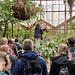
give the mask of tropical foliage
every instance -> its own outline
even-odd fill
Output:
[[[9,1],[11,0],[6,0],[2,1],[0,0],[0,19],[4,21],[3,22],[2,26],[4,26],[4,31],[3,36],[5,36],[7,34],[8,30],[9,26],[8,28],[8,23],[12,22],[11,23],[13,24],[18,21],[20,20],[15,19],[12,15],[13,12],[12,7],[13,3],[15,3],[15,0]]]
[[[35,51],[39,53],[39,52],[43,52],[42,53],[41,55],[45,58],[49,57],[49,58],[53,57],[53,54],[57,54],[57,49],[58,47],[56,43],[53,39],[49,39],[47,38],[43,40],[42,39],[40,43],[40,47],[38,47],[35,43]]]
[[[38,20],[38,16],[34,15],[32,17],[30,17],[30,19],[28,20],[26,22],[18,19],[15,19],[12,14],[13,14],[12,6],[13,6],[13,4],[15,4],[16,3],[16,0],[4,0],[4,1],[2,1],[0,0],[0,32],[2,33],[0,35],[1,35],[1,37],[6,37],[9,38],[10,35],[9,35],[9,33],[12,34],[12,37],[14,37],[14,30],[13,29],[14,29],[14,24],[18,22],[25,22],[25,23],[29,24],[29,25],[35,22]],[[23,26],[22,24],[19,24]],[[10,27],[11,27],[11,30]],[[31,23],[29,24],[29,23]],[[35,20],[34,20],[35,19]],[[9,24],[10,24],[10,25]],[[29,26],[28,26],[29,27]],[[15,31],[16,31],[16,30]],[[9,32],[10,31],[10,32]]]

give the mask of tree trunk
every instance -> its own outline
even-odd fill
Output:
[[[13,36],[13,22],[12,24],[12,38]]]
[[[4,38],[8,29],[8,24],[9,23],[5,22],[5,27],[3,35]]]

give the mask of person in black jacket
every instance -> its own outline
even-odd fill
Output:
[[[58,52],[58,56],[51,58],[52,63],[51,66],[50,72],[49,75],[59,75],[60,68],[64,65],[68,67],[69,73],[69,75],[75,75],[75,64],[74,66],[75,62],[73,61],[71,61],[71,56],[68,46],[65,44],[60,44],[59,47]]]
[[[74,47],[75,42],[75,38],[73,37],[69,37],[67,41],[67,45],[69,46],[70,53],[71,51],[72,60],[75,60],[75,45]]]
[[[22,46],[19,42],[19,39],[15,39],[15,43],[13,43],[17,46],[18,54],[19,58],[22,54]]]
[[[18,39],[15,39],[15,43],[14,43],[17,47],[18,51],[21,50],[22,50],[22,45],[20,44]]]
[[[39,48],[41,38],[41,34],[43,34],[43,30],[41,28],[39,23],[38,22],[35,28],[35,33],[34,37],[36,41],[36,46],[37,44]]]

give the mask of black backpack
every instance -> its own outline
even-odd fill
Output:
[[[39,62],[40,61],[38,61],[40,56],[37,56],[35,60],[29,60],[23,57],[19,58],[22,59],[26,64],[24,68],[23,75],[42,75],[42,71],[41,66]]]
[[[60,67],[59,75],[69,75],[68,67],[64,65],[65,66]]]
[[[73,51],[71,52],[72,58],[72,60],[75,60],[75,51]]]

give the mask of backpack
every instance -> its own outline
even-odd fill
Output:
[[[14,56],[15,54],[15,53],[13,49],[13,46],[14,44],[11,45],[12,53]]]
[[[26,61],[26,64],[24,68],[23,75],[42,75],[42,71],[41,66],[38,60],[39,58],[39,56],[37,56],[35,60],[29,60],[23,57],[20,57],[20,59],[22,59],[25,63]]]
[[[4,73],[4,74],[1,75],[11,75],[9,71],[6,70]]]
[[[72,53],[71,51],[72,60],[75,60],[75,51],[73,51]]]
[[[65,66],[60,67],[59,75],[69,75],[68,67],[64,65]]]

